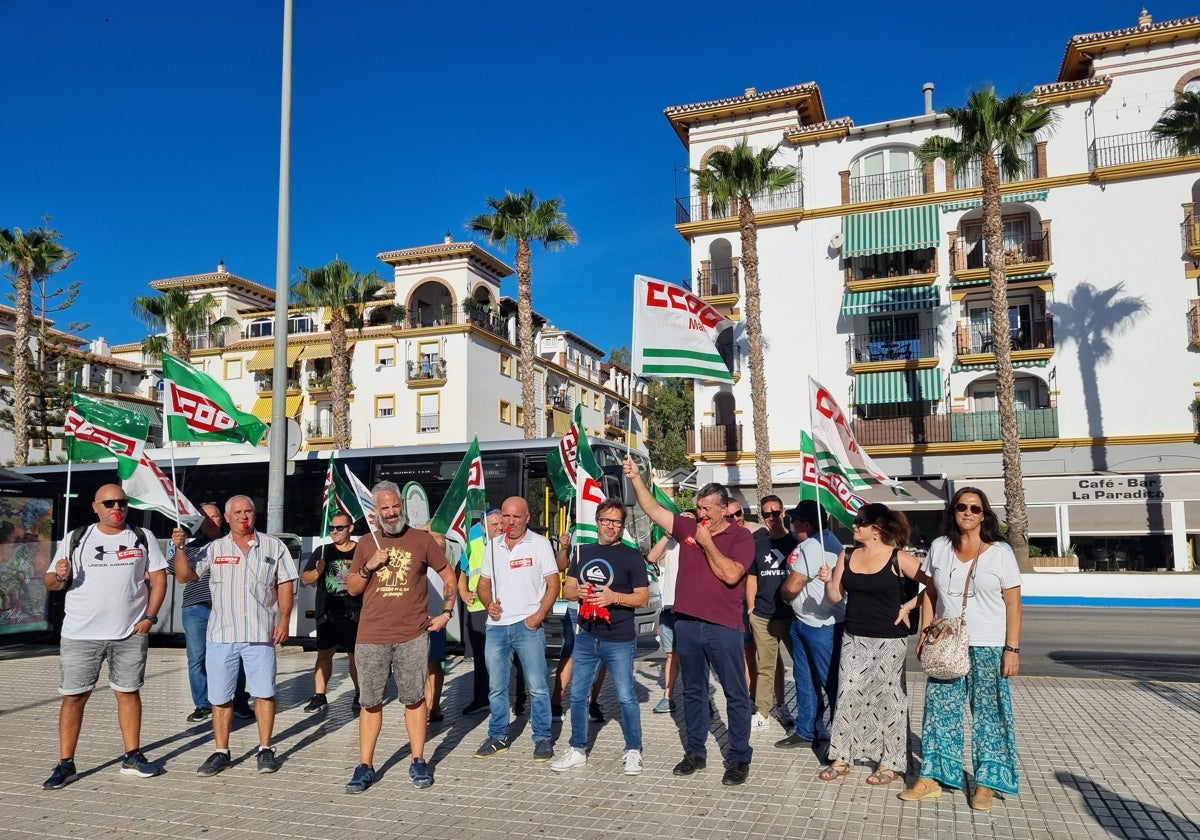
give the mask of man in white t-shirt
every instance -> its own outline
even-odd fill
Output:
[[[118,718],[125,749],[120,772],[148,778],[162,771],[140,751],[141,702],[140,691],[144,680],[149,630],[154,626],[166,592],[166,561],[153,534],[127,524],[129,501],[121,486],[109,483],[97,489],[92,506],[98,523],[77,530],[61,542],[44,580],[47,590],[67,590],[60,647],[61,703],[59,715],[60,760],[42,788],[49,790],[60,789],[77,778],[74,755],[79,738],[85,706],[98,681],[101,661],[108,660],[109,683],[117,702]]]
[[[549,761],[554,755],[551,734],[551,712],[545,653],[546,648],[543,624],[558,594],[558,569],[553,548],[545,537],[528,530],[530,516],[527,502],[522,497],[509,497],[500,508],[504,537],[493,539],[486,554],[477,592],[488,613],[485,654],[489,676],[489,697],[491,714],[487,737],[474,756],[485,759],[508,749],[509,706],[508,691],[513,653],[519,658],[524,673],[531,710],[531,724],[535,761]]]

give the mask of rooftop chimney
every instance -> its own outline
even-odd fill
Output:
[[[225,264],[222,258],[219,262],[217,268],[217,273],[223,274],[227,273]]]
[[[744,93],[745,97],[749,97],[756,96],[757,92],[756,88],[752,87],[746,87]]]
[[[1149,27],[1152,23],[1152,17],[1146,8],[1142,8],[1141,12],[1138,19],[1138,27]]]
[[[450,231],[448,229],[444,237],[444,244],[449,244],[453,242],[453,239]]]
[[[931,82],[925,82],[922,87],[924,95],[924,114],[929,115],[934,114],[933,101],[934,84]]]

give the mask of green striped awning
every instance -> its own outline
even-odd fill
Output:
[[[859,405],[941,400],[943,392],[943,376],[940,368],[908,370],[858,374],[855,378],[854,402]]]
[[[997,367],[995,363],[974,364],[966,365],[954,363],[951,369],[952,373],[986,370],[993,370]],[[1047,367],[1051,361],[1047,359],[1032,359],[1030,360],[1013,360],[1011,365],[1015,368]]]
[[[891,210],[849,215],[843,218],[843,257],[848,258],[873,254],[883,254],[917,249],[936,248],[939,243],[939,227],[938,204],[900,208]]]
[[[937,284],[924,286],[897,288],[860,292],[848,292],[844,294],[842,313],[848,316],[882,312],[927,309],[935,308],[940,302],[940,290]]]
[[[1006,194],[1001,196],[1001,203],[1016,203],[1021,202],[1044,201],[1048,195],[1048,190],[1040,190]],[[970,209],[982,206],[982,198],[942,203],[941,208],[944,213],[961,210]]]

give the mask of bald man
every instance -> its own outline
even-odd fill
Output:
[[[504,535],[489,542],[478,584],[477,594],[487,612],[485,655],[489,677],[490,720],[487,737],[475,754],[475,758],[488,758],[509,749],[509,705],[508,691],[513,653],[520,659],[531,707],[531,727],[534,744],[533,760],[539,762],[549,761],[555,755],[551,739],[551,713],[545,653],[546,647],[543,623],[550,612],[558,593],[559,573],[554,551],[546,538],[528,529],[530,514],[526,499],[514,496],[505,500],[500,511]]]
[[[144,777],[156,776],[161,768],[148,761],[140,749],[141,704],[140,689],[143,685],[149,636],[166,593],[166,561],[153,534],[127,524],[129,501],[121,485],[107,484],[97,489],[92,506],[98,522],[77,530],[60,542],[54,559],[43,580],[47,590],[67,590],[60,648],[60,693],[62,697],[59,719],[60,761],[42,787],[47,790],[61,789],[77,777],[74,755],[79,738],[85,706],[98,681],[102,661],[108,660],[109,684],[114,693],[125,752],[121,762],[121,773]]]

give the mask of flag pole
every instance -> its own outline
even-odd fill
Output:
[[[69,510],[70,500],[72,498],[71,489],[72,470],[73,460],[69,457],[70,449],[68,449],[68,467],[66,477],[66,485],[63,500],[63,541],[68,537]]]

